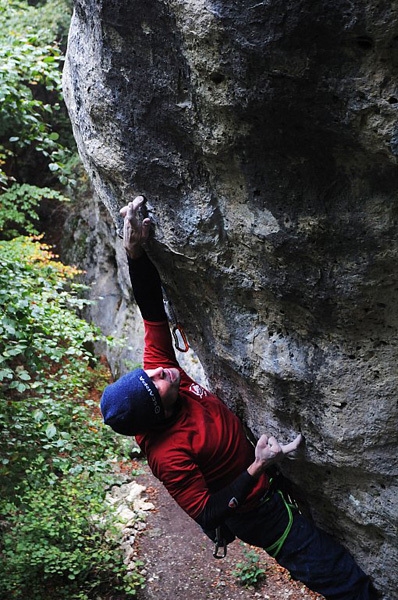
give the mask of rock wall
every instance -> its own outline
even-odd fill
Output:
[[[286,470],[306,491],[319,524],[333,531],[352,551],[361,565],[372,574],[387,600],[397,599],[397,376],[398,280],[397,263],[398,47],[398,3],[372,0],[228,0],[76,0],[63,79],[65,95],[80,153],[96,192],[119,227],[118,209],[137,193],[145,194],[156,231],[152,252],[213,389],[259,434],[268,430],[287,442],[299,429],[306,437],[305,460],[286,463]]]

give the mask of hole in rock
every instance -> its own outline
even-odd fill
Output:
[[[383,340],[379,340],[374,342],[374,348],[377,348],[381,346],[388,346],[388,343]]]
[[[390,47],[394,49],[395,48],[398,46],[398,36],[396,36],[391,40]]]
[[[363,36],[358,36],[356,39],[357,46],[364,50],[369,50],[373,48],[374,44],[373,40],[370,36],[362,35]]]
[[[225,78],[225,77],[222,73],[216,72],[215,72],[210,75],[210,79],[216,84],[219,84],[223,82]]]

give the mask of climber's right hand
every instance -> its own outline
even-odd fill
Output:
[[[138,196],[131,202],[130,202],[120,210],[120,214],[124,218],[123,235],[123,241],[124,247],[129,257],[133,259],[139,258],[143,253],[143,246],[148,239],[150,230],[151,218],[144,218],[141,222],[139,212],[140,207],[145,203],[145,198],[142,196]]]
[[[263,434],[258,441],[255,450],[255,461],[249,466],[248,471],[252,476],[257,477],[270,466],[281,461],[286,456],[297,450],[297,449],[303,440],[301,433],[291,442],[285,445],[279,444],[275,437]]]

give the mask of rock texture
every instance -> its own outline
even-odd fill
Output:
[[[285,469],[305,488],[318,522],[339,536],[373,577],[387,600],[397,599],[397,445],[397,384],[398,274],[397,270],[398,40],[398,7],[396,1],[348,0],[76,0],[64,77],[65,95],[81,156],[97,193],[119,227],[118,209],[136,193],[145,193],[155,226],[154,256],[212,386],[231,407],[241,415],[257,435],[266,429],[287,442],[299,429],[307,439],[305,461],[289,462]]]

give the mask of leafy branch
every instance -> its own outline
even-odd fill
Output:
[[[64,185],[68,182],[66,166],[71,151],[60,141],[60,133],[54,129],[56,120],[55,115],[60,109],[62,104],[61,83],[61,65],[64,58],[56,42],[43,43],[48,34],[42,30],[38,30],[18,18],[20,14],[32,13],[38,10],[21,2],[11,2],[0,0],[0,184],[4,189],[11,182],[19,159],[30,148],[41,155],[50,170],[58,174],[60,182]]]

